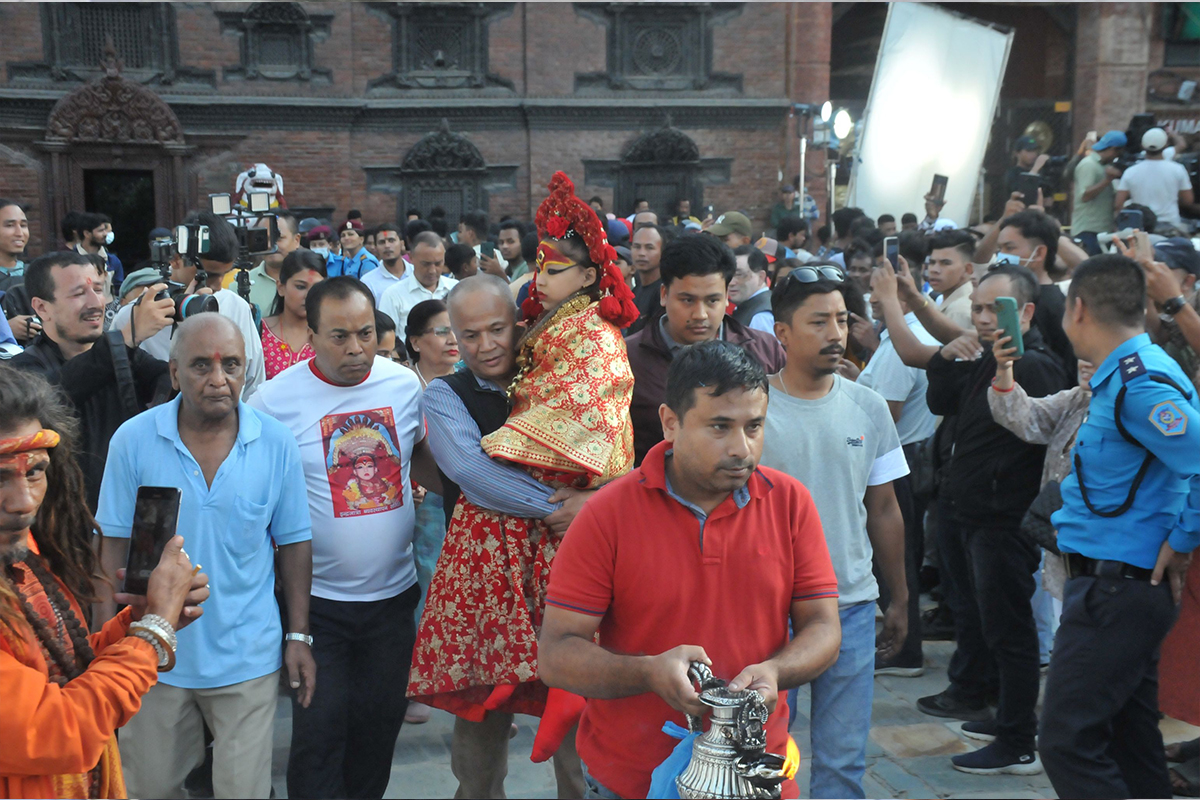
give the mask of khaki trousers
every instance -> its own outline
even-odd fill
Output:
[[[265,676],[229,686],[206,689],[184,689],[159,683],[143,698],[141,709],[119,733],[119,741],[123,770],[130,798],[183,798],[186,776],[204,760],[204,724],[212,731],[214,748],[213,783],[215,798],[268,798],[270,794],[274,720],[279,687],[279,670]]]
[[[505,799],[504,784],[507,773],[510,728],[513,720],[513,714],[489,712],[484,721],[475,723],[456,716],[452,740],[451,753],[452,772],[460,783],[454,798],[476,798]],[[581,798],[585,795],[581,762],[575,748],[576,729],[572,728],[553,757],[558,798]]]

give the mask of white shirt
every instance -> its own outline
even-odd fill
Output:
[[[1129,192],[1130,201],[1150,208],[1156,216],[1159,225],[1168,225],[1182,229],[1182,221],[1179,210],[1178,197],[1180,191],[1192,190],[1191,180],[1184,165],[1163,159],[1147,159],[1127,168],[1117,184],[1117,191]]]
[[[397,282],[386,289],[379,303],[379,310],[389,315],[396,325],[398,339],[403,340],[407,316],[413,307],[424,300],[435,299],[444,299],[457,282],[454,278],[442,275],[433,291],[428,290],[414,277]]]
[[[752,329],[762,331],[770,334],[774,337],[774,325],[775,319],[772,311],[768,309],[756,313],[750,320],[748,327]],[[765,286],[756,292],[748,300],[760,294],[771,291]]]
[[[390,287],[412,277],[412,265],[401,260],[400,262],[405,268],[402,277],[397,277],[393,274],[383,265],[366,273],[360,279],[372,292],[375,298],[377,308],[381,303],[384,294]]]
[[[248,399],[265,379],[265,365],[260,335],[255,325],[249,304],[236,293],[227,289],[220,289],[212,294],[217,300],[220,314],[235,323],[242,334],[246,347],[246,378],[242,393],[242,400]],[[139,347],[154,357],[164,361],[169,361],[171,343],[176,326],[171,325],[141,342]],[[132,303],[121,308],[114,317],[112,326],[115,330],[123,327],[130,317],[133,307]]]
[[[933,435],[936,429],[937,419],[929,410],[926,399],[928,381],[925,369],[906,366],[900,358],[887,330],[882,333],[880,346],[870,360],[857,381],[859,385],[873,389],[887,401],[904,403],[896,427],[902,446],[923,441]],[[910,330],[922,344],[940,347],[940,343],[924,329],[914,313],[910,312],[904,316]]]
[[[353,387],[331,384],[316,372],[314,360],[295,364],[265,384],[250,403],[290,428],[299,445],[312,523],[313,572],[312,595],[332,600],[367,602],[395,597],[417,582],[412,550],[415,513],[410,482],[410,468],[414,448],[425,436],[419,406],[421,387],[415,372],[378,356],[365,380]]]

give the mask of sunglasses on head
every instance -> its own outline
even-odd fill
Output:
[[[786,280],[794,280],[798,283],[813,283],[823,279],[838,283],[845,282],[845,273],[839,268],[832,266],[811,267],[807,266],[793,268],[788,274]]]

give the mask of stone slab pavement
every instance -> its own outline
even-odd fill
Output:
[[[958,723],[920,714],[915,705],[917,698],[946,688],[946,666],[954,646],[951,642],[925,642],[926,673],[918,678],[878,677],[875,682],[872,728],[867,753],[867,773],[863,784],[868,798],[1055,798],[1047,776],[981,776],[962,773],[952,769],[949,756],[976,748],[980,743],[962,736]],[[397,741],[387,798],[452,798],[457,785],[450,771],[450,743],[453,717],[436,710],[429,724],[404,727]],[[505,786],[509,797],[550,798],[556,797],[552,766],[530,762],[536,719],[518,716],[519,733],[510,743],[509,775]],[[275,731],[274,786],[277,798],[287,797],[285,776],[291,725],[291,707],[286,698],[281,698]],[[799,714],[792,732],[802,752],[803,760],[798,779],[803,797],[807,797],[810,744],[807,689],[800,692]],[[1166,742],[1182,741],[1200,736],[1200,729],[1167,718],[1162,725]]]

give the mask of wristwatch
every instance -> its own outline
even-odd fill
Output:
[[[1164,302],[1161,307],[1162,312],[1168,315],[1173,316],[1180,312],[1187,303],[1185,296],[1179,295]]]
[[[307,645],[311,648],[313,644],[313,638],[311,635],[293,632],[290,632],[285,635],[285,641],[298,641]]]

